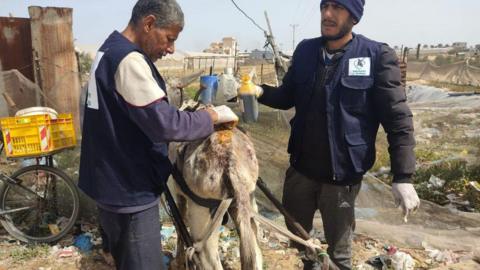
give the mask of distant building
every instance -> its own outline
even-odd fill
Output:
[[[480,44],[476,44],[478,45],[475,45],[475,50],[478,52],[480,52]]]
[[[203,52],[208,53],[223,54],[228,55],[234,55],[237,47],[237,43],[235,38],[231,37],[224,37],[221,42],[214,42],[210,44],[209,48],[205,49]]]
[[[262,60],[260,59],[272,60],[274,57],[273,53],[269,51],[263,50],[264,51],[256,49],[252,51],[251,51],[249,55],[249,58],[251,59]]]
[[[467,42],[454,42],[452,45],[453,48],[456,49],[467,49]]]

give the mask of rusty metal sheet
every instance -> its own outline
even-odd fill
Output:
[[[32,45],[31,32],[30,19],[26,18],[22,18],[0,17],[0,60],[4,70],[17,69],[26,77],[31,81],[35,81],[34,76],[32,53]]]

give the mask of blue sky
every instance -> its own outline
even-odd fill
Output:
[[[469,45],[480,44],[480,24],[478,20],[480,9],[480,0],[366,0],[365,15],[360,23],[353,30],[368,37],[394,45],[414,46],[418,43],[427,44],[450,43],[458,41],[467,41]],[[182,7],[186,16],[186,26],[177,43],[177,49],[191,51],[200,51],[208,46],[211,42],[219,40],[225,36],[232,36],[237,38],[241,50],[259,48],[263,47],[265,40],[263,33],[259,30],[236,9],[230,0],[177,0]],[[112,30],[122,30],[128,22],[135,0],[0,0],[0,16],[8,16],[10,12],[17,17],[28,17],[27,7],[31,5],[73,7],[74,11],[73,25],[74,35],[77,44],[99,45]],[[292,24],[298,24],[296,35],[296,43],[302,39],[318,36],[320,27],[319,0],[236,0],[237,4],[263,27],[267,28],[263,12],[267,10],[277,42],[285,50],[292,50]]]

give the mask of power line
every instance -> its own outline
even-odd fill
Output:
[[[254,25],[265,33],[267,31],[264,29],[256,23],[254,19],[253,19],[247,14],[236,4],[234,0],[231,0],[231,1],[239,11],[251,21]]]

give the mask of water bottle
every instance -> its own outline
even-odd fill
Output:
[[[245,122],[256,122],[258,118],[258,102],[256,96],[256,86],[252,83],[250,75],[243,75],[241,79],[241,85],[239,91],[240,103],[240,107],[242,111],[242,117]]]

